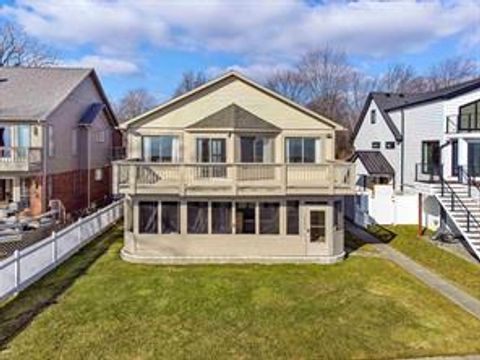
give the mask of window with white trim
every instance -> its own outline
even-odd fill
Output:
[[[105,131],[103,130],[99,130],[101,131],[96,132],[96,140],[98,143],[102,143],[105,142]]]
[[[322,155],[321,152],[322,149],[321,144],[321,138],[305,137],[287,137],[285,144],[285,158],[288,163],[317,163],[321,162]]]
[[[102,181],[103,177],[103,170],[102,168],[98,168],[96,169],[95,170],[95,181]]]

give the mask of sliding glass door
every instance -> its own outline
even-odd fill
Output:
[[[214,177],[215,178],[221,178],[226,177],[226,167],[223,165],[217,165],[226,162],[226,139],[220,138],[197,138],[197,163],[208,163],[213,165],[207,166],[201,166],[197,173],[199,177],[208,178]]]
[[[0,158],[6,158],[11,157],[11,133],[12,127],[8,125],[0,125]]]
[[[422,171],[424,174],[437,175],[440,170],[441,160],[441,156],[440,141],[422,141]]]

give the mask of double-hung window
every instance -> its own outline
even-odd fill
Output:
[[[315,138],[311,137],[290,137],[286,139],[286,161],[289,163],[311,163],[320,162],[321,157],[320,150],[321,152],[320,139]]]
[[[166,135],[167,136],[143,136],[143,157],[145,161],[152,162],[156,162],[171,163],[178,162],[179,153],[178,138],[179,137]]]

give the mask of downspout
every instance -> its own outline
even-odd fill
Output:
[[[87,207],[89,210],[90,206],[91,197],[90,190],[91,192],[91,187],[90,180],[91,182],[90,165],[91,151],[90,136],[90,127],[86,127],[87,133]]]
[[[45,212],[47,207],[47,164],[48,150],[50,146],[49,142],[48,129],[48,125],[41,124],[41,120],[38,120],[38,124],[42,129],[42,138],[43,136],[42,143],[43,143],[42,150],[42,186],[41,190],[42,202],[42,212]]]
[[[403,194],[404,188],[404,172],[405,160],[404,162],[405,156],[405,117],[403,107],[401,110],[401,137],[402,135],[401,142],[401,162],[400,171],[401,169],[400,178],[400,189]]]

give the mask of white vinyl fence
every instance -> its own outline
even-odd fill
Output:
[[[123,215],[123,200],[119,200],[88,216],[80,219],[76,222],[41,241],[21,250],[17,250],[9,257],[0,261],[0,301],[24,289],[60,264],[71,256],[81,248],[107,229]]]

